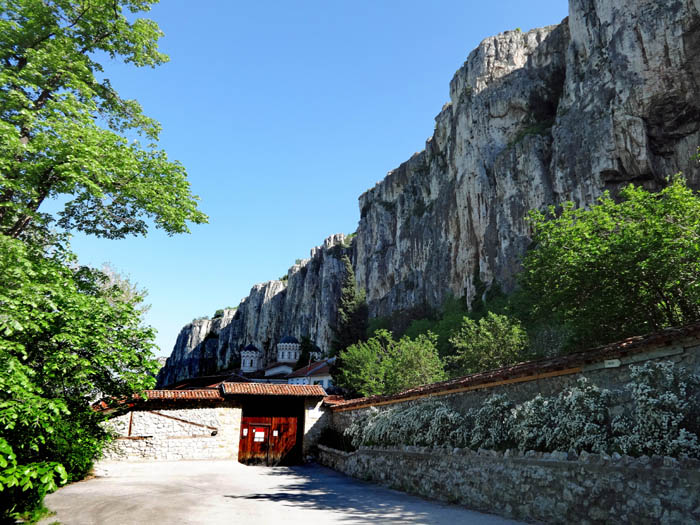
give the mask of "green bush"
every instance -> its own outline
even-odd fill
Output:
[[[393,447],[405,445],[422,446],[433,446],[437,444],[454,447],[462,447],[466,445],[465,422],[463,416],[443,403],[434,401],[428,401],[407,406],[391,408],[383,411],[372,409],[359,417],[349,426],[345,433],[355,447],[362,445],[369,446],[389,446]]]
[[[676,177],[659,193],[651,193],[640,187],[629,185],[621,191],[619,201],[606,193],[589,209],[577,208],[574,203],[567,203],[560,210],[552,207],[545,213],[534,211],[529,215],[534,231],[534,248],[528,251],[524,259],[520,282],[531,299],[534,315],[557,316],[571,329],[573,345],[583,348],[696,321],[700,315],[700,198],[681,177]]]
[[[504,315],[489,313],[478,321],[465,316],[459,329],[449,340],[456,352],[447,358],[448,366],[458,375],[465,375],[510,365],[526,360],[528,345],[528,335],[518,320]]]
[[[349,347],[339,355],[340,362],[335,379],[335,385],[363,396],[396,393],[409,388],[442,380],[446,378],[443,366],[435,347],[435,336],[431,334],[418,336],[415,340],[404,336],[398,342],[394,340],[390,332],[382,330],[365,342],[359,342]]]

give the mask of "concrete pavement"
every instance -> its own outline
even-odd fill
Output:
[[[142,463],[103,463],[96,465],[96,478],[69,485],[46,497],[46,506],[57,514],[40,522],[45,525],[58,521],[63,525],[200,524],[305,524],[471,524],[496,525],[517,523],[500,517],[470,511],[462,507],[434,502],[379,486],[359,481],[314,464],[295,467],[269,467],[246,466],[234,461],[181,461]]]

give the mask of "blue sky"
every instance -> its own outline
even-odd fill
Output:
[[[434,118],[449,97],[449,79],[483,38],[516,28],[525,30],[560,22],[567,14],[566,0],[421,1],[387,0],[264,2],[165,0],[148,14],[165,31],[160,50],[170,55],[170,63],[155,69],[140,69],[116,63],[106,63],[106,74],[123,97],[139,99],[148,114],[162,123],[161,147],[186,166],[193,191],[201,197],[201,209],[210,216],[210,224],[192,227],[192,234],[170,237],[154,230],[146,237],[115,241],[75,235],[72,244],[82,263],[99,266],[106,262],[148,290],[151,309],[146,320],[158,330],[159,355],[169,355],[180,328],[197,316],[212,315],[217,308],[237,305],[255,283],[277,278],[330,234],[355,232],[359,218],[357,197],[423,146],[433,130]]]

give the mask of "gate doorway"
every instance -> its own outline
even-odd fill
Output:
[[[299,397],[285,396],[249,396],[244,399],[243,405],[238,453],[238,459],[240,463],[255,465],[288,465],[300,463],[302,458],[302,452],[304,421],[304,399]]]
[[[242,417],[238,459],[240,463],[274,466],[294,461],[297,439],[297,432],[298,426],[296,417]]]

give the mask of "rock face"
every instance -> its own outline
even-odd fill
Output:
[[[372,318],[415,307],[439,307],[448,295],[474,297],[476,276],[484,283],[498,282],[506,291],[512,288],[521,256],[529,243],[529,230],[524,218],[528,210],[570,200],[590,205],[606,189],[614,193],[631,181],[658,190],[669,176],[682,170],[694,188],[700,187],[700,169],[694,157],[700,140],[700,0],[570,0],[569,17],[560,24],[523,33],[514,30],[484,40],[456,73],[450,85],[450,100],[436,118],[436,129],[424,148],[359,198],[361,217],[352,252],[358,286],[366,290]],[[191,372],[203,373],[207,366],[192,364],[197,347],[207,363],[217,362],[215,369],[231,362],[235,345],[243,341],[261,345],[284,332],[315,337],[322,347],[331,337],[336,305],[323,302],[337,297],[343,270],[336,258],[331,265],[326,246],[315,253],[311,260],[290,269],[288,286],[276,280],[253,288],[234,321],[203,321],[185,328],[162,375],[186,377],[170,371],[179,362]],[[325,295],[308,296],[302,268],[314,276],[310,289],[328,289]],[[201,339],[218,330],[225,336],[214,345]]]
[[[275,360],[276,350],[275,345],[284,335],[292,335],[298,338],[308,336],[324,350],[328,349],[332,340],[337,310],[336,306],[344,276],[344,266],[341,260],[342,255],[350,255],[350,249],[345,244],[345,235],[339,234],[327,238],[322,246],[311,249],[310,257],[289,268],[286,281],[275,280],[253,286],[249,294],[236,309],[225,309],[222,316],[214,319],[198,319],[187,325],[181,330],[172,353],[158,375],[158,386],[164,386],[185,378],[206,375],[238,366],[241,348],[251,343],[265,352],[264,363],[270,363]]]
[[[424,149],[360,197],[361,218],[358,232],[355,265],[359,284],[367,290],[371,316],[381,316],[418,305],[440,306],[448,293],[473,299],[475,274],[485,283],[496,281],[507,290],[512,288],[520,257],[529,243],[527,223],[522,219],[528,210],[569,200],[589,205],[607,188],[614,192],[629,181],[657,190],[667,177],[682,170],[696,188],[700,182],[697,162],[692,158],[700,142],[700,89],[700,22],[698,1],[672,0],[570,0],[570,17],[560,25],[521,33],[514,30],[482,41],[450,83],[451,100],[436,118],[435,132]]]

